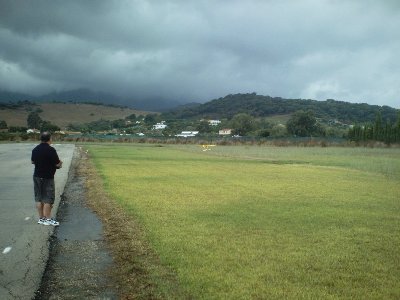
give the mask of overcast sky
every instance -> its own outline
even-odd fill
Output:
[[[255,92],[262,95],[321,100],[332,99],[358,103],[363,102],[400,108],[400,0],[191,0],[60,0],[0,0],[0,89],[37,94],[80,88],[88,88],[134,99],[161,98],[186,102],[203,102],[229,94]]]

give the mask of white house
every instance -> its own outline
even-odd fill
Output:
[[[232,129],[221,129],[223,130],[219,130],[219,135],[231,135],[232,133]]]
[[[165,124],[165,121],[161,121],[161,122],[154,125],[153,126],[153,130],[159,130],[164,129],[168,126]]]
[[[29,129],[26,131],[29,135],[29,133],[40,133],[40,130],[36,129]]]
[[[220,124],[222,122],[219,120],[208,120],[209,125],[214,126],[216,126]]]
[[[178,134],[174,136],[181,137],[192,137],[196,136],[199,132],[200,131],[183,131],[179,134]]]

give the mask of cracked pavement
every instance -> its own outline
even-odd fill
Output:
[[[38,219],[33,196],[33,184],[32,180],[33,166],[30,161],[31,150],[40,142],[31,143],[0,144],[0,159],[1,163],[0,174],[0,199],[2,208],[0,214],[0,299],[4,300],[11,299],[31,299],[35,297],[35,293],[39,288],[49,255],[49,240],[53,233],[55,227],[36,224]],[[67,179],[75,146],[70,144],[55,144],[51,145],[57,150],[60,158],[64,163],[62,169],[58,170],[55,176],[56,190],[56,199],[52,214],[55,216]]]

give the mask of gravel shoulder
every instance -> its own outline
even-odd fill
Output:
[[[85,190],[86,176],[81,171],[81,162],[82,150],[77,148],[74,154],[67,183],[58,208],[57,219],[61,222],[60,226],[56,227],[50,241],[49,258],[39,291],[36,294],[36,300],[41,299],[119,299],[114,289],[115,285],[109,276],[113,261],[103,237],[103,230],[101,221],[92,210],[87,207]]]

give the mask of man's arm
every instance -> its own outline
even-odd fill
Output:
[[[55,163],[55,167],[58,169],[60,169],[62,167],[62,163],[63,163],[59,158],[57,151],[53,148],[52,147],[53,153],[53,163]]]
[[[34,157],[34,151],[32,151],[31,156],[31,163],[34,164],[35,164]]]
[[[62,168],[62,165],[63,163],[60,159],[58,164],[56,164],[56,168],[58,169]]]

